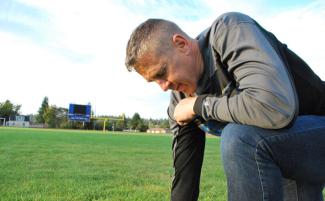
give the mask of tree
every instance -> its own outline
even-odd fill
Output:
[[[36,117],[37,122],[40,123],[45,123],[45,116],[44,118],[45,113],[48,109],[49,108],[49,104],[48,97],[44,97],[43,101],[42,102],[41,106],[38,111],[38,113]]]
[[[56,121],[56,107],[54,106],[50,106],[52,107],[47,107],[42,116],[42,117],[44,121],[43,123],[49,124],[47,125],[51,128],[55,128],[57,124]]]
[[[158,128],[156,127],[163,128],[167,128],[171,127],[169,125],[169,120],[167,119],[149,119],[148,122],[148,127],[151,128]]]
[[[6,120],[7,121],[8,121],[10,116],[14,116],[19,115],[19,111],[21,107],[21,105],[15,105],[8,100],[4,101],[6,102],[0,103],[0,117],[4,117]]]
[[[65,108],[58,107],[54,105],[48,106],[44,113],[43,118],[44,118],[44,122],[51,128],[63,128],[68,126],[68,122],[67,115],[68,110]]]
[[[132,118],[130,122],[130,129],[137,129],[137,128],[141,121],[141,118],[139,114],[137,113],[135,113]]]
[[[129,123],[130,127],[128,128],[133,129],[134,129],[138,130],[142,132],[145,132],[148,128],[149,121],[144,121],[146,120],[141,119],[140,115],[137,113],[135,113],[132,118],[130,122]]]
[[[170,128],[169,120],[167,119],[162,119],[160,125],[160,127],[165,128]]]
[[[148,128],[148,124],[145,124],[143,120],[141,118],[141,120],[138,125],[137,127],[137,131],[138,130],[141,132],[146,132]]]
[[[119,120],[117,121],[113,121],[112,123],[114,126],[114,130],[117,131],[122,131],[126,126],[125,125],[125,121]]]

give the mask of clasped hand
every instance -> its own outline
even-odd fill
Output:
[[[177,123],[182,126],[187,124],[188,123],[194,118],[195,114],[193,108],[197,97],[189,97],[184,99],[183,99],[176,105],[174,113],[174,117]]]

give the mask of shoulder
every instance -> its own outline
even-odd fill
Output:
[[[255,20],[249,16],[239,12],[228,12],[219,16],[211,25],[211,26],[206,29],[197,36],[196,39],[209,39],[211,36],[213,40],[217,36],[218,32],[220,34],[224,34],[223,30],[228,29],[229,29],[243,23],[256,24]]]
[[[216,24],[222,24],[228,26],[237,25],[241,23],[255,23],[255,21],[249,16],[245,14],[238,12],[229,12],[221,15],[214,21],[213,25]]]

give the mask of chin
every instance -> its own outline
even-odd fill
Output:
[[[195,92],[195,90],[193,89],[187,89],[182,92],[190,96],[194,96]]]
[[[180,85],[182,86],[175,90],[183,93],[184,93],[188,95],[192,95],[195,94],[196,90],[196,87],[190,87],[187,85]]]

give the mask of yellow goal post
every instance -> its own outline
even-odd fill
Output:
[[[100,120],[104,121],[103,127],[103,131],[105,131],[106,127],[106,123],[108,120],[119,121],[123,121],[124,123],[125,119],[125,115],[124,112],[121,116],[121,118],[105,117],[98,117],[92,116],[91,119],[94,120]]]

